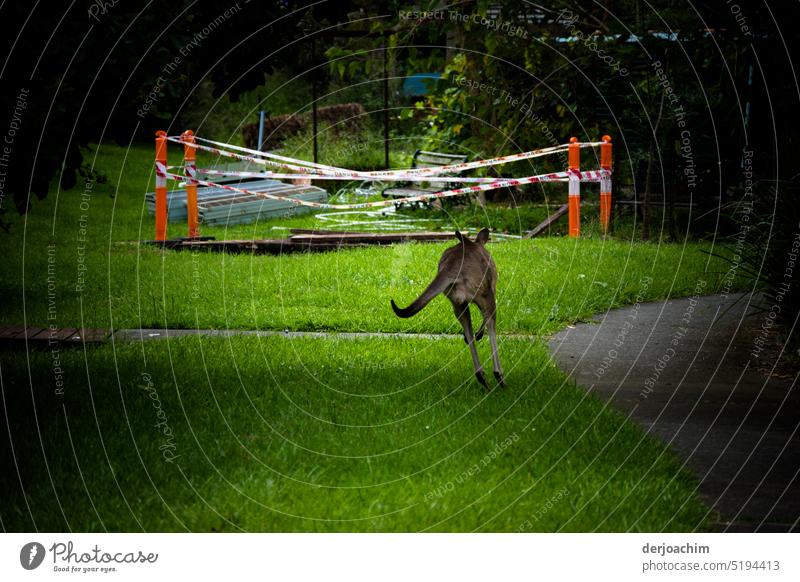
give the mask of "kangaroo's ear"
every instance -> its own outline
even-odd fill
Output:
[[[476,243],[483,245],[488,241],[490,236],[490,232],[488,228],[484,228],[477,234],[476,239]]]
[[[455,231],[455,236],[459,241],[463,243],[464,241],[464,237],[460,231]]]

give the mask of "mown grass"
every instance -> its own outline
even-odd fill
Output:
[[[499,268],[498,317],[508,388],[486,395],[475,384],[466,348],[461,340],[192,338],[178,341],[111,345],[79,351],[0,352],[3,404],[0,484],[4,492],[0,515],[4,530],[191,530],[342,531],[688,530],[704,526],[704,513],[689,476],[679,470],[667,450],[575,386],[553,367],[542,339],[510,337],[510,332],[541,336],[607,308],[643,300],[691,294],[702,277],[709,292],[719,288],[726,266],[696,245],[643,244],[599,237],[589,223],[588,235],[581,239],[506,240],[490,247]],[[444,244],[415,244],[283,257],[177,253],[139,243],[152,237],[153,220],[146,214],[142,196],[152,187],[151,148],[120,149],[105,145],[88,157],[109,181],[64,192],[53,192],[1,235],[7,253],[0,265],[0,289],[5,297],[0,323],[66,327],[141,327],[443,332],[459,332],[449,305],[441,297],[413,320],[397,320],[389,307],[390,297],[403,304],[412,300],[432,278]],[[314,216],[231,228],[204,229],[219,238],[275,237],[274,227],[316,224]],[[512,222],[514,209],[493,208],[483,217],[474,211],[451,214],[454,225],[472,228]],[[178,459],[170,464],[162,457],[158,410],[169,420]],[[484,465],[482,460],[513,434],[513,442]],[[144,386],[143,373],[152,379],[160,408]],[[63,396],[55,393],[56,373],[65,381]],[[186,234],[184,225],[170,225],[171,236]],[[536,217],[523,209],[519,228]]]
[[[411,321],[398,320],[389,307],[390,297],[404,305],[416,297],[432,279],[445,244],[416,244],[368,248],[328,254],[301,254],[282,257],[169,252],[133,246],[91,251],[83,290],[76,290],[77,270],[57,279],[55,295],[55,318],[49,321],[46,251],[41,249],[27,262],[23,289],[22,279],[6,280],[6,296],[26,296],[25,304],[17,303],[3,313],[3,323],[26,322],[43,325],[54,321],[58,326],[212,328],[372,331],[451,331],[455,323],[444,299],[437,298],[432,307]],[[718,287],[724,270],[703,272],[709,259],[694,248],[631,246],[612,241],[525,240],[501,242],[490,247],[499,271],[498,307],[501,331],[544,333],[608,308],[632,302],[639,292],[647,300],[691,294],[699,278],[707,279],[709,291]],[[58,266],[70,265],[69,248],[56,255],[57,273],[64,273]],[[645,289],[641,280],[651,276],[654,282]]]
[[[142,147],[129,150],[123,157],[118,149],[107,147],[98,152],[97,165],[109,178],[109,183],[93,185],[90,198],[82,197],[82,185],[68,192],[54,193],[26,216],[17,218],[9,234],[0,234],[9,252],[0,266],[0,288],[9,300],[0,314],[0,323],[92,327],[142,327],[405,331],[444,331],[455,329],[449,308],[438,304],[410,322],[397,319],[388,307],[391,296],[403,304],[413,299],[434,276],[439,256],[447,244],[417,244],[359,249],[333,253],[283,256],[205,254],[164,251],[139,242],[152,238],[152,218],[146,214],[142,196],[149,188],[149,151]],[[561,238],[504,241],[490,246],[500,274],[498,298],[501,331],[544,333],[607,308],[630,303],[642,290],[642,277],[654,278],[642,295],[645,300],[690,294],[701,276],[708,281],[707,290],[716,290],[727,268],[722,261],[698,252],[704,247],[693,243],[681,245],[638,244],[590,235],[580,240]],[[274,226],[285,227],[293,223],[270,221],[264,224],[204,230],[221,239],[275,237]],[[493,226],[489,214],[483,223],[474,213],[453,218],[458,227]],[[170,225],[171,236],[185,234],[185,225]],[[312,217],[294,219],[307,227]]]
[[[334,340],[242,338],[192,338],[60,354],[65,383],[63,396],[55,395],[51,353],[23,354],[3,357],[5,406],[25,423],[13,422],[13,451],[4,443],[2,524],[8,530],[145,531],[619,531],[685,530],[703,526],[705,509],[693,494],[692,482],[662,446],[588,394],[574,387],[554,368],[542,343],[506,338],[500,345],[507,372],[508,388],[487,394],[476,388],[461,340]]]

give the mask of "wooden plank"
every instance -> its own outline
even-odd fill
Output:
[[[60,341],[67,340],[74,335],[79,331],[77,328],[64,328],[56,330],[51,336],[51,339]]]
[[[320,229],[312,229],[294,228],[290,228],[289,231],[292,234],[308,234],[329,235],[352,234],[363,234],[365,231],[339,231]]]
[[[426,234],[426,231],[396,232],[355,231],[343,231],[319,229],[290,228],[289,231],[291,234],[302,235],[329,235],[333,236],[338,235],[356,235],[379,234],[396,234],[405,235]],[[427,234],[442,234],[438,232],[427,232]]]
[[[9,337],[11,337],[15,339],[24,338],[27,327],[23,326],[15,326],[16,332],[16,333]]]
[[[534,228],[533,230],[526,232],[523,238],[532,238],[537,236],[546,230],[560,218],[568,212],[568,205],[564,204],[559,208],[545,220]]]
[[[62,328],[53,330],[46,328],[32,326],[26,328],[22,326],[3,326],[0,330],[0,340],[5,340],[17,343],[28,342],[38,344],[48,343],[52,341],[71,343],[80,343],[84,341],[88,343],[94,343],[104,341],[110,334],[109,330],[103,329],[94,329]]]
[[[13,339],[19,337],[27,329],[23,326],[13,325],[4,326],[0,334],[0,339],[6,340],[7,339]]]
[[[106,340],[110,334],[109,330],[105,329],[87,328],[89,329],[83,328],[85,329],[80,329],[65,341],[77,343],[98,343]]]
[[[257,241],[249,240],[233,240],[221,241],[213,240],[211,241],[183,241],[180,246],[176,247],[176,250],[199,250],[234,253],[250,252],[258,249]]]
[[[43,328],[40,332],[34,335],[29,335],[28,338],[29,341],[48,341],[51,336],[51,330],[48,328]]]
[[[389,233],[365,233],[361,232],[347,233],[334,232],[323,234],[296,234],[287,239],[225,240],[183,240],[175,242],[174,250],[201,250],[232,253],[251,252],[274,254],[314,251],[323,251],[374,245],[382,245],[412,241],[448,241],[454,238],[451,233],[431,232]]]
[[[44,328],[38,327],[28,327],[23,334],[21,334],[15,339],[19,339],[28,338],[26,339],[31,340],[44,331],[48,331]]]
[[[299,242],[312,244],[316,242],[323,242],[340,241],[350,243],[357,242],[370,243],[374,244],[411,241],[444,241],[453,239],[454,235],[449,232],[425,232],[375,233],[364,232],[360,233],[313,234],[300,234],[291,236],[289,240],[293,242]]]
[[[184,239],[169,239],[164,241],[150,240],[141,241],[143,242],[143,244],[170,249],[174,249],[180,247]]]
[[[219,241],[215,244],[210,244],[203,247],[195,247],[217,252],[231,252],[235,253],[248,252],[254,252],[270,254],[280,254],[286,252],[295,252],[302,249],[297,245],[294,245],[285,239],[277,239],[273,240],[233,241]]]

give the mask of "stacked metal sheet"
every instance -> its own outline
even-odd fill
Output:
[[[168,222],[185,222],[187,218],[187,195],[185,189],[175,189],[167,192]],[[242,195],[222,188],[214,187],[199,187],[197,191],[198,205],[203,202]],[[229,182],[230,185],[256,191],[263,191],[283,184],[276,180],[260,180],[252,182]],[[155,192],[146,193],[146,203],[149,215],[155,215]]]
[[[279,200],[261,197],[256,194],[246,195],[229,192],[229,196],[224,198],[215,198],[198,203],[199,216],[202,223],[210,225],[225,225],[244,224],[271,218],[290,217],[309,212],[309,207],[297,205],[289,200],[292,198],[315,202],[326,202],[328,197],[326,190],[313,186],[299,186],[282,183],[275,186],[259,190],[283,198]],[[242,186],[252,191],[250,183]]]
[[[199,187],[197,191],[199,219],[206,224],[243,224],[263,219],[298,215],[311,209],[296,205],[287,200],[273,200],[250,194],[239,193],[217,187]],[[214,181],[256,192],[266,192],[286,198],[298,197],[304,200],[319,202],[327,202],[327,191],[311,186],[297,186],[270,179],[247,181],[236,179],[220,179]],[[187,197],[185,189],[175,189],[167,192],[168,222],[183,222],[187,220]],[[149,215],[155,215],[155,192],[146,193],[146,205]]]

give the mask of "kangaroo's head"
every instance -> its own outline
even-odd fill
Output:
[[[488,228],[483,228],[477,235],[474,242],[472,241],[466,236],[458,231],[455,232],[455,236],[460,242],[466,246],[473,244],[477,244],[483,246],[489,240],[490,232]]]

